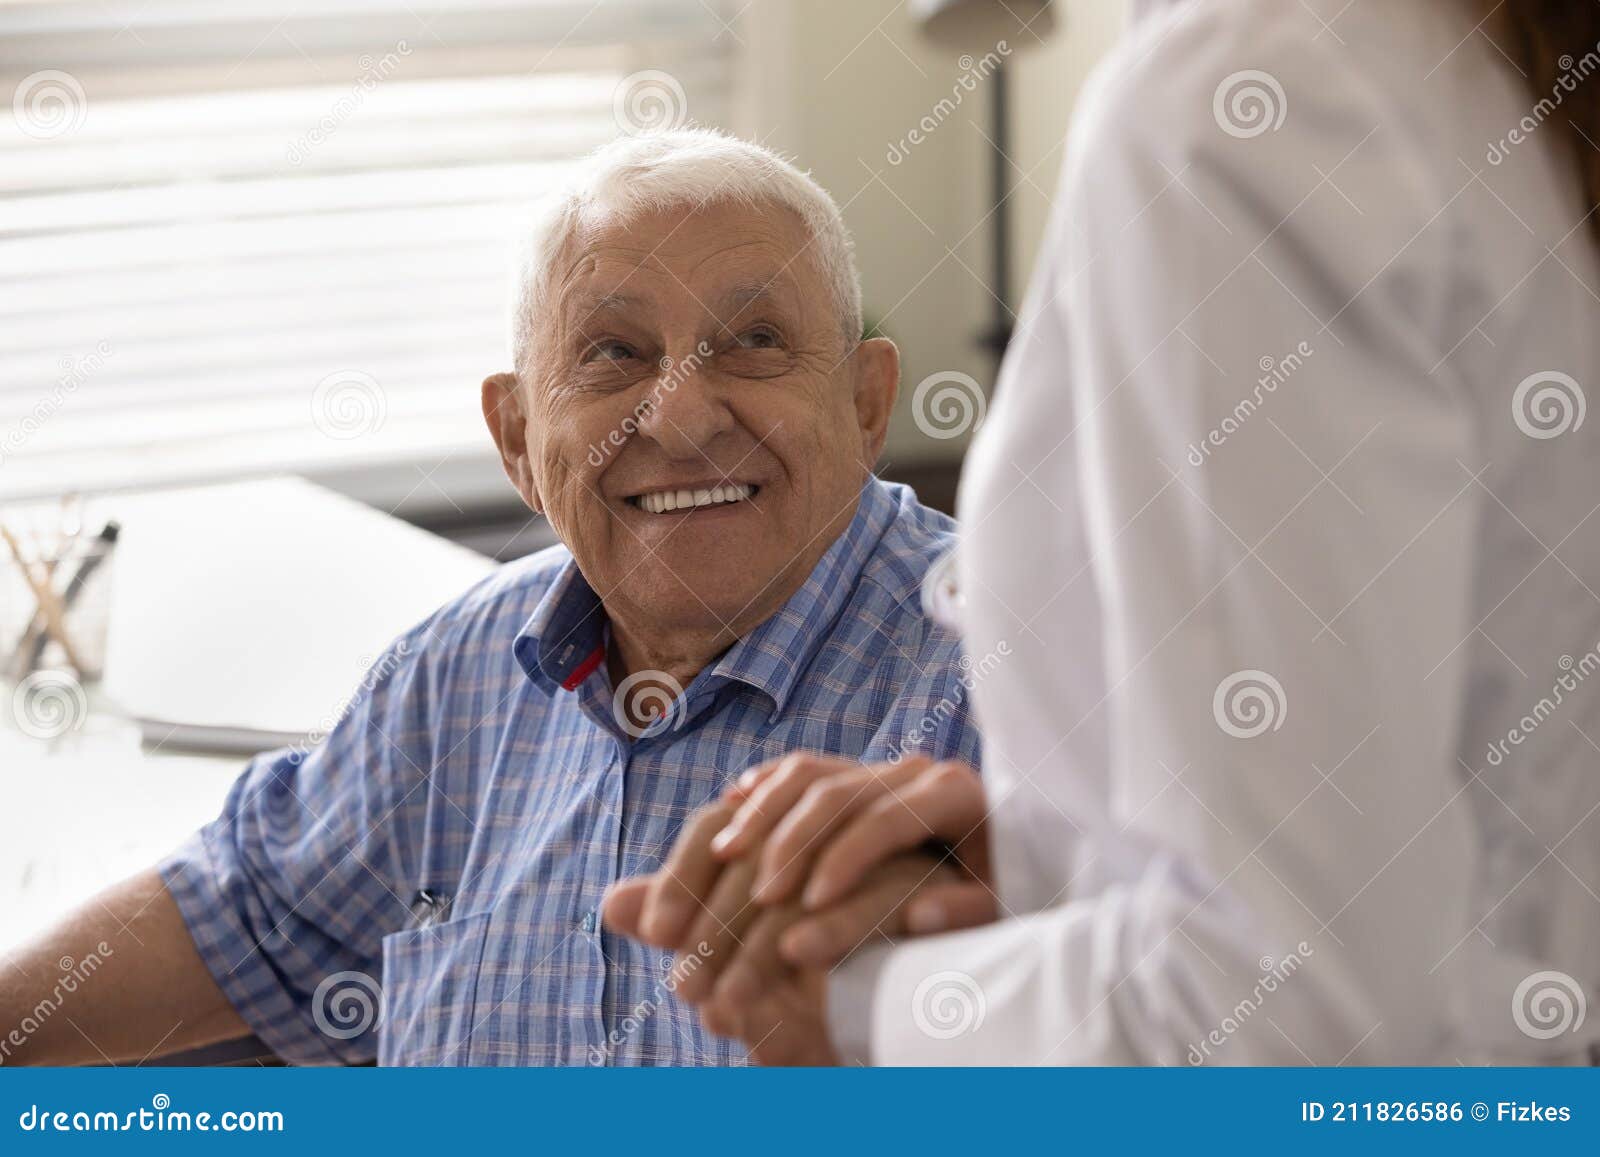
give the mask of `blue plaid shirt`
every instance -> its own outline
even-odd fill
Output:
[[[221,814],[161,865],[164,877],[209,970],[255,1033],[282,1058],[299,1063],[467,1064],[740,1064],[742,1048],[704,1032],[693,1010],[672,996],[666,956],[601,929],[597,909],[610,882],[657,869],[687,816],[749,766],[799,748],[879,761],[916,746],[935,757],[979,758],[956,641],[922,616],[918,590],[929,564],[954,541],[952,521],[919,505],[910,490],[870,480],[851,524],[785,605],[695,678],[675,705],[638,738],[618,722],[605,663],[606,621],[599,599],[562,547],[505,567],[407,633],[380,658],[333,733],[307,754],[284,750],[255,758],[232,789]]]

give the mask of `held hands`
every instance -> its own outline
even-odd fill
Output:
[[[745,1041],[755,1060],[767,1064],[829,1064],[837,1061],[827,1035],[824,1003],[827,969],[873,938],[920,934],[971,926],[994,919],[982,786],[969,766],[920,759],[875,766],[820,755],[796,754],[750,770],[719,800],[694,813],[659,872],[615,884],[605,900],[604,920],[615,931],[677,953],[673,975],[676,994],[698,1007],[709,1030]]]

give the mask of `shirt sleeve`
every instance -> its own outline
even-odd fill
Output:
[[[372,666],[324,740],[261,755],[250,762],[233,787],[220,813],[159,866],[200,954],[220,987],[253,1031],[283,1060],[303,1064],[356,1064],[375,1060],[382,936],[406,926],[431,765],[428,672],[420,642],[425,626],[396,641]]]
[[[1081,868],[1052,905],[982,929],[904,943],[836,970],[829,997],[843,1009],[871,993],[870,1060],[882,1064],[1419,1062],[1447,1057],[1470,930],[1469,895],[1478,867],[1472,815],[1454,745],[1464,698],[1458,648],[1470,632],[1477,506],[1475,410],[1444,362],[1438,288],[1452,282],[1451,187],[1434,186],[1384,103],[1331,42],[1250,44],[1274,74],[1253,71],[1234,37],[1172,29],[1162,46],[1138,45],[1085,102],[1057,206],[1072,248],[1046,256],[1054,267],[1032,309],[1047,337],[1022,333],[988,436],[1032,479],[1028,520],[999,505],[989,513],[1013,534],[996,566],[1024,567],[1033,549],[1016,528],[1047,536],[1060,518],[1078,518],[1100,618],[1097,652],[1049,655],[1019,644],[1009,675],[1048,688],[1055,665],[1102,664],[1106,767],[1074,767],[1059,739],[1080,720],[1033,716],[1038,764],[991,760],[984,779],[998,810],[1036,781],[1062,785],[1036,829],[1057,831],[1061,861]],[[1266,127],[1233,122],[1227,84],[1255,84]],[[1061,579],[1038,573],[1019,618],[1049,613]],[[1074,801],[1071,784],[1104,779],[1107,788]],[[1049,495],[1073,497],[1053,516]]]
[[[897,762],[915,756],[937,761],[956,760],[977,768],[981,766],[981,739],[973,711],[973,690],[1004,657],[1005,652],[974,657],[964,653],[955,633],[931,621],[919,610],[914,614],[904,612],[906,601],[915,600],[915,594],[907,594],[897,610],[902,632],[892,638],[880,636],[874,643],[894,658],[893,697],[860,759],[865,763]]]

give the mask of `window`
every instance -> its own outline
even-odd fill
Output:
[[[0,128],[0,499],[287,472],[340,477],[385,506],[441,498],[419,479],[491,461],[476,399],[483,374],[506,367],[505,312],[510,237],[518,212],[577,156],[617,133],[618,117],[723,122],[735,39],[712,0],[489,0],[407,5],[394,0],[225,0],[0,0]]]

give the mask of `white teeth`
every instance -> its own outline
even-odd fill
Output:
[[[708,489],[690,490],[665,490],[641,495],[635,501],[640,508],[648,513],[663,513],[744,500],[753,494],[754,488],[748,485],[727,484]]]

